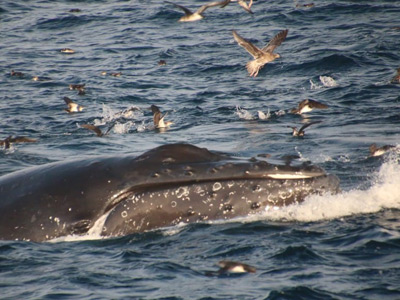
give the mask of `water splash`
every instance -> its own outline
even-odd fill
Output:
[[[399,160],[396,158],[384,163],[381,167],[378,173],[374,176],[372,186],[366,190],[362,190],[356,189],[338,194],[334,195],[313,195],[308,197],[305,202],[297,205],[292,205],[274,210],[269,209],[260,217],[264,220],[279,220],[308,222],[312,221],[329,220],[359,214],[364,214],[375,213],[383,209],[390,208],[400,209],[400,167]]]
[[[254,118],[250,112],[248,110],[244,109],[237,105],[235,114],[241,119],[249,120],[253,120]]]
[[[258,118],[261,120],[265,120],[271,118],[270,110],[268,107],[268,110],[266,114],[265,113],[261,111],[257,111],[258,115]]]
[[[336,81],[331,77],[327,76],[319,76],[319,80],[320,80],[324,87],[337,87],[338,85]]]

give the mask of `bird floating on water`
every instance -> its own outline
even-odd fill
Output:
[[[36,139],[32,139],[27,137],[19,136],[15,137],[9,136],[3,140],[0,140],[0,146],[3,146],[5,150],[6,149],[9,149],[12,143],[33,143],[37,141]]]
[[[306,113],[311,111],[315,108],[320,109],[327,109],[329,106],[314,100],[310,99],[307,99],[303,100],[299,103],[297,108],[295,108],[290,111],[291,113],[300,114]]]
[[[84,109],[84,107],[79,105],[71,100],[70,98],[66,97],[65,97],[63,98],[65,102],[68,106],[68,109],[65,109],[65,111],[69,112],[67,113],[80,112]]]
[[[78,95],[85,95],[85,84],[70,84],[69,87],[70,90],[78,90]]]
[[[173,124],[173,122],[169,121],[164,121],[164,119],[167,114],[166,112],[163,116],[162,114],[158,107],[155,105],[151,105],[151,109],[153,113],[153,121],[156,128],[166,128]]]
[[[70,48],[64,48],[60,50],[60,52],[68,54],[74,54],[75,52],[76,51]]]
[[[391,79],[391,83],[396,84],[400,84],[400,68],[397,69],[397,74]]]
[[[257,47],[247,40],[242,37],[233,29],[233,34],[235,41],[254,57],[254,59],[246,64],[246,67],[250,76],[256,77],[260,69],[266,64],[275,60],[276,59],[282,57],[278,54],[273,52],[277,46],[278,47],[285,40],[288,33],[288,29],[285,29],[273,37],[266,46],[261,49]]]
[[[167,1],[164,2],[171,4],[184,11],[185,15],[181,17],[178,21],[181,22],[187,22],[196,21],[200,20],[204,18],[203,12],[207,9],[211,7],[220,6],[222,7],[227,5],[232,1],[230,0],[225,0],[221,1],[217,1],[211,2],[200,7],[197,11],[193,12],[187,8],[183,6]]]
[[[223,260],[218,262],[218,266],[221,268],[218,270],[218,274],[231,273],[256,273],[256,268],[247,264],[246,264],[239,262],[233,261]]]
[[[372,144],[371,144],[369,148],[370,156],[371,157],[375,157],[380,156],[386,153],[386,152],[395,150],[396,146],[392,145],[385,145],[381,147],[376,147],[378,146],[374,143]]]
[[[315,121],[313,122],[312,122],[305,124],[298,130],[297,127],[288,126],[286,127],[292,128],[293,132],[292,133],[293,136],[302,137],[305,135],[305,131],[304,130],[308,127],[314,124],[320,123],[323,121]]]
[[[10,74],[12,76],[20,77],[24,77],[24,74],[21,72],[19,72],[12,70]]]

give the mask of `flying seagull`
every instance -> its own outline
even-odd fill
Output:
[[[292,128],[293,132],[292,135],[294,136],[303,137],[305,135],[305,131],[304,130],[308,127],[314,124],[320,123],[323,121],[313,121],[315,122],[311,122],[304,125],[298,130],[297,131],[297,127],[288,126],[286,127]]]
[[[153,121],[156,128],[165,128],[170,126],[170,125],[174,123],[170,121],[164,121],[164,119],[167,114],[166,112],[164,115],[162,115],[160,110],[159,109],[156,105],[151,105],[151,109],[153,113]]]
[[[272,38],[269,42],[264,48],[260,49],[254,45],[249,41],[240,36],[234,29],[233,31],[233,35],[236,42],[252,55],[254,59],[246,64],[246,67],[250,76],[256,77],[260,69],[266,64],[273,61],[277,58],[281,58],[279,54],[273,52],[285,39],[288,33],[288,29],[287,29],[280,32]]]
[[[315,108],[322,109],[327,109],[329,106],[314,100],[309,99],[305,99],[299,103],[297,108],[295,108],[290,111],[291,113],[300,114],[306,113],[311,111]]]
[[[203,19],[204,17],[202,13],[207,9],[211,7],[218,6],[225,6],[229,4],[231,0],[225,0],[221,1],[217,1],[211,2],[200,7],[197,11],[193,12],[187,8],[183,6],[167,1],[164,2],[174,5],[184,11],[185,15],[181,17],[178,21],[180,22],[184,22],[197,21]]]
[[[234,2],[236,1],[243,9],[252,14],[254,14],[252,10],[251,12],[251,7],[253,3],[253,0],[250,0],[249,4],[247,4],[247,0],[231,0],[225,4],[222,6],[221,6],[222,8],[228,5],[229,3]]]

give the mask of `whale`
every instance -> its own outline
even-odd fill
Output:
[[[310,163],[303,163],[299,165],[283,164],[274,164],[255,158],[241,158],[195,146],[190,144],[179,143],[162,145],[137,156],[130,155],[104,156],[51,163],[32,167],[4,175],[0,177],[0,240],[20,240],[41,242],[71,235],[86,235],[98,220],[103,220],[100,228],[102,237],[117,237],[159,229],[177,225],[230,219],[262,213],[267,210],[302,202],[308,195],[328,193],[334,194],[340,191],[339,180],[335,175],[326,173],[323,169]]]

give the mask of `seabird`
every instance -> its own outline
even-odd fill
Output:
[[[85,84],[69,84],[69,89],[72,90],[76,90],[85,89]]]
[[[170,125],[174,123],[170,121],[164,121],[164,119],[167,114],[166,112],[164,115],[162,115],[160,110],[159,109],[156,105],[151,105],[151,109],[153,113],[153,121],[156,128],[165,128],[170,126]]]
[[[314,100],[309,99],[305,99],[299,103],[297,108],[292,109],[290,112],[296,114],[301,114],[306,113],[311,111],[315,108],[320,109],[327,109],[329,106]]]
[[[101,137],[107,135],[114,126],[115,124],[109,127],[105,133],[103,133],[99,127],[91,124],[83,124],[79,127],[85,128],[94,132],[95,132],[98,137]]]
[[[50,80],[52,79],[48,77],[44,77],[34,76],[32,78],[33,81],[45,81]]]
[[[400,68],[397,69],[397,74],[392,78],[391,83],[395,84],[399,84],[400,82]]]
[[[68,112],[68,113],[79,112],[83,110],[85,108],[81,106],[74,102],[73,102],[70,98],[66,97],[63,98],[65,102],[68,106],[68,107],[69,108],[64,110]]]
[[[68,48],[64,48],[59,51],[63,53],[72,54],[76,52],[72,49]]]
[[[211,2],[202,6],[196,11],[194,13],[187,8],[183,6],[167,1],[164,2],[174,5],[184,11],[185,15],[181,17],[178,21],[180,22],[184,22],[197,21],[202,19],[205,17],[201,14],[210,7],[219,6],[223,7],[230,3],[231,0],[225,0],[221,1],[217,1]]]
[[[304,4],[296,4],[297,9],[298,8],[303,7],[309,8],[314,6],[314,3],[308,3]]]
[[[226,6],[230,3],[236,1],[243,9],[252,14],[255,14],[251,11],[251,7],[253,3],[253,0],[250,0],[249,4],[247,4],[247,0],[231,0],[222,6],[220,7],[222,8]]]
[[[167,64],[165,60],[160,60],[158,63],[159,66],[165,66]]]
[[[17,72],[13,70],[12,70],[10,75],[13,76],[19,77],[23,77],[25,75],[21,72]]]
[[[218,264],[220,267],[219,271],[218,269],[218,274],[229,273],[254,273],[256,272],[256,268],[252,266],[240,262],[223,260],[218,262]]]
[[[122,74],[122,72],[118,72],[116,73],[110,73],[110,75],[116,77],[120,77]]]
[[[293,132],[292,135],[294,136],[303,137],[305,135],[305,131],[304,130],[308,127],[314,124],[320,123],[323,121],[313,121],[315,122],[311,122],[304,125],[298,130],[297,131],[297,127],[288,126],[286,127],[292,128]]]
[[[385,145],[381,147],[376,147],[378,146],[374,143],[372,144],[371,144],[369,148],[370,156],[371,157],[381,156],[382,155],[389,151],[393,150],[397,147],[396,146],[390,145]]]
[[[85,84],[70,84],[69,87],[70,90],[78,90],[78,95],[85,95]]]
[[[2,140],[0,140],[0,146],[4,146],[4,149],[9,149],[12,143],[33,143],[37,141],[36,139],[33,139],[21,136],[14,137],[10,136],[9,135],[6,139]]]
[[[69,12],[74,13],[78,13],[82,12],[81,9],[80,9],[74,8],[76,9],[70,9]]]
[[[246,64],[246,67],[250,76],[256,77],[260,69],[266,64],[273,61],[277,58],[281,58],[279,54],[273,52],[285,39],[288,33],[288,29],[287,29],[280,32],[272,38],[269,42],[264,48],[260,49],[254,45],[249,41],[240,36],[234,29],[233,31],[233,35],[236,42],[252,55],[254,59]]]

